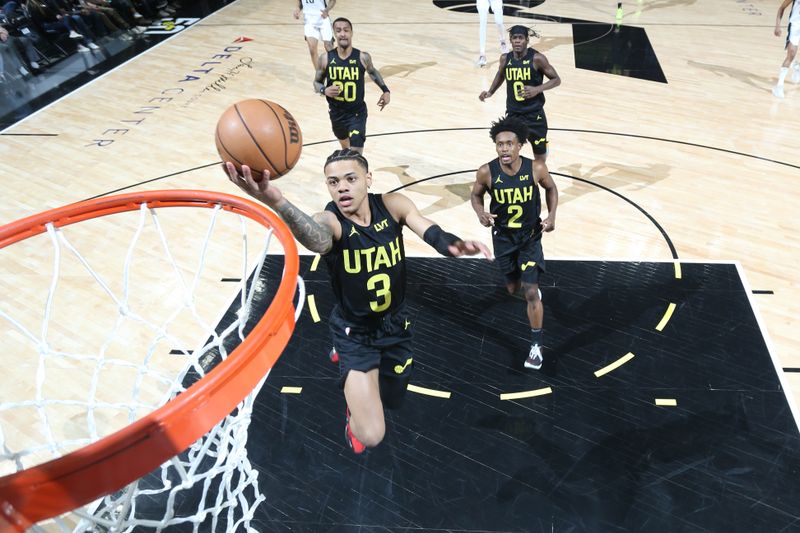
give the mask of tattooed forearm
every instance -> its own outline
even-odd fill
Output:
[[[306,214],[288,201],[284,201],[276,210],[287,224],[298,241],[311,251],[322,254],[326,253],[331,249],[333,242],[332,230],[325,224],[320,223],[310,216]]]

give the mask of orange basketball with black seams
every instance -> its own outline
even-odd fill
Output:
[[[284,175],[295,166],[300,156],[302,145],[302,134],[299,126],[291,114],[279,104],[268,100],[258,99],[248,99],[233,104],[222,114],[217,124],[215,135],[217,149],[222,160],[233,162],[241,173],[241,165],[249,165],[256,181],[263,179],[263,172],[268,171],[271,179],[276,179]]]

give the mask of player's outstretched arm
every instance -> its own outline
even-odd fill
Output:
[[[280,190],[270,183],[268,170],[263,171],[263,177],[261,181],[254,181],[250,168],[246,165],[242,165],[242,174],[238,173],[232,162],[225,162],[224,167],[231,182],[249,195],[265,204],[277,212],[286,223],[298,241],[309,250],[323,255],[332,249],[334,238],[340,238],[341,228],[339,222],[331,213],[323,212],[310,216],[305,213],[295,206],[284,197]]]
[[[492,258],[491,252],[483,243],[470,240],[466,241],[452,234],[446,232],[431,220],[424,217],[419,211],[414,203],[404,195],[397,193],[383,194],[384,203],[391,214],[402,224],[407,226],[442,255],[447,256],[455,256],[483,254],[487,258]]]

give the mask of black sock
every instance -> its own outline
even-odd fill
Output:
[[[537,329],[531,328],[532,341],[532,345],[541,345],[542,343],[543,331],[541,328]]]

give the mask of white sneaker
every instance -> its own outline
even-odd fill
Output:
[[[542,367],[543,359],[540,347],[537,343],[531,346],[531,348],[528,357],[524,363],[524,368],[534,369],[538,370]]]
[[[82,39],[83,37],[82,35],[78,33],[73,30],[71,30],[69,34],[69,38],[74,39]]]
[[[89,49],[94,50],[99,50],[100,48],[99,46],[92,42],[89,42],[88,45]]]
[[[775,97],[779,98],[783,98],[785,97],[784,93],[784,89],[782,85],[777,85],[772,89],[772,93]]]
[[[35,61],[31,61],[30,64],[31,67],[35,70],[40,70],[40,65]]]
[[[505,41],[501,41],[500,43],[501,51],[503,54],[507,54],[509,51],[509,49],[507,44]]]
[[[78,44],[77,49],[78,52],[87,53],[85,52],[90,52],[90,49],[85,46],[81,44]]]
[[[477,61],[477,66],[482,67],[486,65],[487,64],[487,60],[485,56],[484,55],[480,55]]]
[[[135,11],[134,12],[134,16],[133,14],[134,19],[140,19],[144,17],[139,13],[140,12]]]

